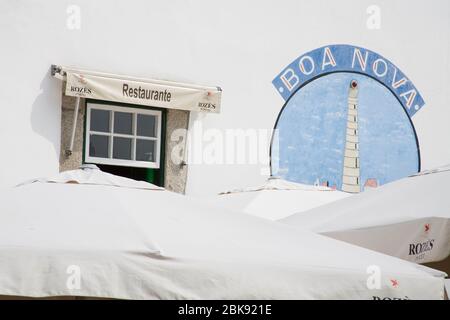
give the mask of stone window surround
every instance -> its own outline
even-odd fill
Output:
[[[180,152],[185,153],[187,136],[177,134],[177,139],[172,139],[172,133],[178,129],[183,129],[188,130],[190,111],[171,109],[167,109],[166,118],[166,135],[165,144],[162,149],[165,153],[164,162],[160,165],[164,167],[164,187],[168,190],[183,194],[185,193],[188,167],[184,162],[180,164],[174,163],[171,158],[171,154],[174,147],[184,143],[184,147]],[[85,99],[81,98],[77,124],[76,125],[73,149],[71,155],[66,152],[69,148],[72,132],[74,112],[77,98],[65,95],[65,90],[66,82],[64,81],[62,87],[61,122],[61,145],[59,167],[59,172],[77,169],[83,162],[84,125],[86,109],[86,103]]]

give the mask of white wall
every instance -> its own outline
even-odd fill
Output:
[[[426,101],[426,105],[413,119],[418,134],[422,157],[422,168],[428,168],[450,162],[450,2],[446,0],[428,0],[366,1],[356,0],[326,1],[301,0],[283,1],[185,1],[109,1],[105,0],[87,1],[14,1],[0,0],[0,105],[2,109],[2,120],[0,124],[0,186],[11,185],[28,178],[56,173],[58,169],[60,129],[60,82],[49,75],[49,68],[52,63],[108,72],[221,86],[223,90],[222,114],[202,116],[203,128],[272,128],[283,101],[271,84],[272,79],[289,63],[300,54],[327,44],[344,43],[365,47],[381,54],[393,62],[412,80]],[[260,165],[192,165],[189,172],[187,191],[192,194],[206,194],[263,181]],[[371,3],[381,7],[381,30],[369,30],[366,26],[366,9]],[[67,17],[66,9],[71,3],[81,7],[81,30],[70,30],[66,27]]]

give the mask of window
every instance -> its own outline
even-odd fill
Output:
[[[92,103],[87,103],[86,140],[85,162],[133,167],[160,168],[161,119],[161,111]]]

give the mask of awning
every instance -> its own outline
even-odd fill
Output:
[[[220,113],[221,90],[220,87],[208,87],[174,82],[159,80],[137,78],[126,76],[82,70],[63,66],[52,65],[52,75],[67,82],[65,94],[71,96],[142,105],[165,108],[204,112]]]

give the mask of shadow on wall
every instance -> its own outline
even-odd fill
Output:
[[[30,119],[32,130],[50,142],[53,147],[57,162],[59,162],[60,139],[61,125],[61,91],[62,81],[51,76],[50,67],[49,67],[40,84],[40,90],[39,94],[33,102]]]

